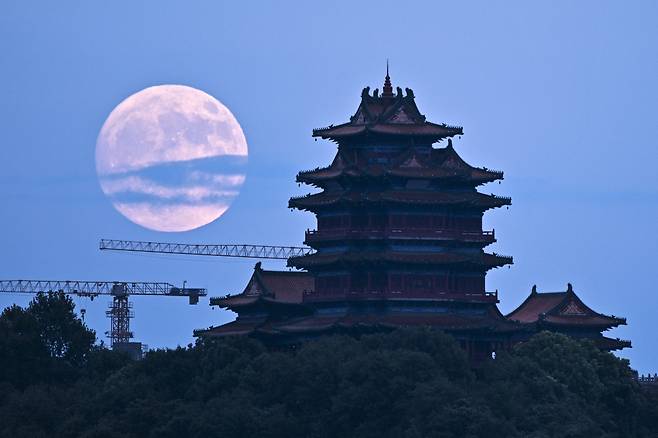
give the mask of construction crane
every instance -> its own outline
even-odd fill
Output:
[[[235,244],[191,244],[124,240],[100,239],[99,250],[105,250],[150,253],[192,255],[265,259],[278,259],[283,260],[312,253],[312,249],[308,247],[290,246],[257,245]]]
[[[105,334],[109,337],[112,348],[125,351],[135,357],[141,356],[142,344],[129,341],[134,336],[130,329],[130,319],[134,317],[131,301],[127,298],[131,295],[160,296],[187,296],[191,305],[198,304],[199,297],[208,295],[206,289],[198,288],[177,287],[169,283],[157,282],[129,282],[107,281],[68,281],[16,280],[0,280],[0,293],[18,293],[35,294],[49,292],[61,293],[93,299],[98,296],[103,295],[112,296],[112,301],[108,306],[106,314],[110,319],[110,330]]]
[[[255,245],[233,244],[189,244],[123,240],[101,239],[99,246],[100,250],[128,251],[133,252],[212,256],[246,258],[269,259],[289,259],[287,258],[306,255],[312,252],[312,249],[308,247],[286,246]]]

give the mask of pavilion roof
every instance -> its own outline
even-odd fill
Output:
[[[597,347],[603,350],[609,351],[620,350],[624,348],[631,348],[632,346],[630,341],[617,338],[615,339],[603,336],[594,340]]]
[[[501,256],[496,254],[481,253],[476,255],[469,255],[450,252],[439,253],[413,252],[385,250],[386,251],[366,251],[322,254],[318,253],[288,259],[288,266],[294,266],[300,268],[310,268],[316,266],[338,265],[345,264],[349,265],[378,263],[387,264],[440,265],[460,265],[466,267],[483,268],[488,269],[513,263],[512,257]]]
[[[349,122],[313,130],[313,136],[338,141],[348,138],[367,134],[387,136],[406,136],[423,137],[433,142],[444,138],[463,134],[462,127],[437,124],[426,121],[426,117],[420,113],[415,102],[415,97],[412,89],[406,88],[406,95],[403,95],[402,89],[398,86],[395,95],[390,82],[390,78],[387,73],[382,95],[377,89],[370,95],[370,87],[364,88],[361,95],[361,102],[355,114],[351,117]]]
[[[448,330],[468,331],[477,330],[494,331],[499,328],[508,328],[509,324],[488,314],[482,315],[436,314],[410,313],[387,313],[383,314],[369,313],[362,314],[332,315],[315,315],[300,318],[283,323],[277,326],[278,331],[285,332],[301,332],[324,331],[337,328],[378,327],[395,328],[409,326],[430,326]]]
[[[522,323],[577,327],[590,327],[609,328],[627,324],[625,319],[598,313],[587,306],[574,292],[570,283],[566,292],[556,292],[538,293],[535,285],[531,293],[521,305],[507,316],[508,319]]]
[[[500,207],[511,204],[511,198],[483,194],[476,191],[449,192],[445,191],[411,190],[387,190],[378,192],[348,191],[325,192],[290,198],[288,207],[312,211],[319,208],[341,204],[385,203],[413,205],[461,206],[485,209]]]
[[[470,182],[478,185],[504,178],[503,172],[474,167],[465,162],[457,153],[452,146],[452,140],[448,139],[448,147],[431,150],[430,156],[426,158],[416,153],[414,149],[410,148],[405,151],[389,166],[354,163],[340,151],[337,154],[330,166],[298,173],[297,181],[321,186],[323,182],[342,177],[370,177],[393,176],[406,178],[445,179]]]
[[[438,313],[418,312],[407,312],[392,311],[381,313],[360,313],[346,312],[327,314],[316,314],[274,321],[258,318],[234,321],[225,325],[195,332],[196,335],[207,336],[224,336],[240,334],[264,334],[268,335],[285,334],[316,333],[325,332],[333,330],[367,328],[394,328],[414,326],[427,326],[453,332],[470,332],[507,333],[525,330],[523,326],[505,319],[500,313],[495,305],[490,305],[484,313],[471,314],[436,312]]]
[[[462,180],[472,182],[478,185],[497,180],[503,179],[503,172],[474,167],[465,162],[458,154],[452,146],[452,140],[449,138],[447,147],[443,148],[432,149],[428,159],[416,153],[413,149],[409,151],[404,158],[387,172],[390,175],[411,178],[446,179]]]
[[[350,122],[344,124],[315,129],[313,131],[313,136],[325,139],[331,139],[338,140],[343,138],[366,134],[408,136],[417,136],[428,137],[435,141],[437,141],[443,138],[463,134],[463,128],[445,125],[439,125],[429,122],[425,122],[419,125],[416,124],[412,125],[393,123],[362,124],[358,125]]]
[[[241,294],[217,298],[210,298],[211,305],[216,305],[229,308],[239,307],[251,305],[261,301],[283,304],[301,304],[303,299],[304,293],[313,291],[315,286],[315,281],[313,276],[308,272],[275,271],[263,270],[259,261],[255,266],[253,274],[244,290]]]
[[[206,329],[197,330],[193,331],[195,336],[221,336],[244,335],[251,334],[266,322],[266,317],[260,318],[239,318],[231,322],[216,327],[212,326]]]

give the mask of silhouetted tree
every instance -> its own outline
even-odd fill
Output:
[[[384,334],[324,337],[290,348],[271,349],[257,341],[242,337],[200,341],[194,346],[149,352],[143,360],[134,362],[117,353],[88,345],[88,337],[79,334],[80,325],[71,321],[72,307],[59,297],[50,297],[58,311],[49,309],[45,300],[23,310],[12,306],[0,316],[0,348],[28,361],[30,367],[44,373],[41,380],[27,379],[12,361],[13,372],[0,380],[0,437],[40,436],[103,437],[327,437],[470,437],[658,437],[658,396],[642,390],[634,380],[628,362],[596,348],[592,344],[545,332],[473,370],[454,338],[430,329],[404,329]],[[53,363],[65,363],[75,371],[64,386]],[[33,361],[34,354],[45,361]]]
[[[75,369],[85,363],[95,341],[95,332],[87,328],[75,314],[73,302],[70,297],[60,293],[37,294],[26,309],[14,305],[4,310],[0,317],[0,379],[19,387],[23,387],[31,383],[43,381],[54,382],[58,380],[70,378]]]
[[[27,313],[32,315],[36,319],[41,338],[51,357],[56,358],[63,358],[77,365],[84,363],[96,339],[95,332],[88,328],[84,324],[76,315],[74,302],[69,296],[62,293],[36,294],[27,309]]]

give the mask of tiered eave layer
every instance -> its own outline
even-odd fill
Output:
[[[448,192],[392,190],[381,192],[361,192],[357,191],[325,192],[290,198],[289,207],[303,210],[314,211],[320,208],[334,206],[342,204],[348,205],[363,204],[393,204],[439,206],[460,206],[483,210],[511,205],[511,198],[492,195],[487,195],[477,192]]]
[[[217,327],[196,331],[194,335],[211,337],[216,336],[243,335],[293,335],[319,333],[346,330],[394,329],[401,327],[423,326],[436,328],[454,333],[463,333],[474,332],[498,334],[519,332],[524,330],[522,326],[506,320],[500,316],[494,305],[486,313],[475,315],[467,315],[452,313],[427,313],[387,312],[382,314],[368,313],[343,313],[328,315],[316,314],[308,316],[288,319],[280,321],[272,321],[265,318],[240,318],[230,323]]]
[[[313,136],[338,141],[354,137],[368,135],[383,136],[425,137],[432,142],[444,138],[463,134],[462,127],[452,126],[427,122],[425,116],[421,114],[416,105],[413,90],[407,89],[407,96],[403,95],[402,91],[399,87],[395,95],[391,93],[379,96],[376,92],[370,95],[369,88],[365,88],[362,93],[359,107],[348,123],[313,130]]]
[[[313,129],[313,137],[320,137],[324,139],[339,140],[368,134],[377,135],[415,137],[426,137],[431,141],[437,141],[444,138],[459,135],[463,135],[463,128],[454,126],[434,124],[430,122],[426,122],[422,124],[397,124],[381,123],[366,125],[356,125],[349,123],[317,129]]]
[[[352,266],[380,264],[394,266],[402,264],[413,265],[428,265],[457,266],[478,269],[489,269],[514,263],[513,258],[494,254],[483,253],[476,255],[465,255],[451,252],[441,253],[421,253],[397,252],[388,250],[376,252],[350,252],[335,254],[329,254],[315,253],[310,255],[288,259],[288,266],[306,269],[311,269],[319,267],[338,266]]]
[[[355,163],[349,160],[343,153],[339,152],[330,166],[302,172],[297,175],[297,181],[314,185],[321,186],[328,181],[344,179],[355,179],[391,177],[396,177],[406,179],[421,179],[440,180],[469,183],[477,185],[503,179],[503,172],[474,167],[463,161],[450,144],[447,148],[431,149],[429,157],[424,157],[415,153],[413,149],[406,150],[387,167],[381,164],[361,163]]]

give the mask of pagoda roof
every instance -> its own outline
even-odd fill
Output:
[[[448,139],[448,145],[444,148],[435,148],[431,149],[430,156],[426,157],[422,156],[412,149],[407,152],[391,169],[386,172],[390,175],[411,178],[442,179],[451,179],[472,182],[478,185],[497,180],[503,179],[503,172],[474,167],[465,162],[453,148],[451,139]]]
[[[346,175],[351,176],[362,176],[366,170],[362,167],[358,167],[339,150],[331,164],[325,167],[299,172],[296,178],[297,182],[313,183],[330,180]]]
[[[385,264],[396,264],[400,263],[418,265],[459,265],[471,267],[488,269],[513,263],[512,257],[501,256],[496,254],[482,253],[475,255],[468,255],[450,252],[442,253],[407,252],[386,250],[384,251],[371,251],[336,253],[323,254],[317,253],[288,259],[288,266],[294,266],[300,268],[308,268],[322,266],[347,264],[352,266],[359,263],[366,264],[380,263]]]
[[[588,327],[609,328],[627,324],[625,319],[598,313],[587,306],[574,292],[571,284],[569,284],[566,292],[552,292],[538,293],[535,285],[531,293],[521,305],[507,316],[508,319],[528,324],[536,324],[569,327]]]
[[[505,331],[516,328],[503,319],[499,319],[488,313],[481,315],[466,315],[443,313],[428,314],[420,313],[398,313],[393,312],[381,314],[372,313],[337,315],[314,315],[291,320],[277,325],[276,329],[281,332],[296,333],[325,331],[335,329],[345,329],[367,327],[395,328],[413,326],[429,326],[451,331]]]
[[[351,117],[349,122],[313,130],[313,136],[336,141],[367,134],[387,136],[404,136],[423,137],[433,142],[444,138],[463,134],[463,128],[445,124],[437,124],[426,121],[426,117],[420,113],[415,102],[415,95],[411,89],[406,88],[406,95],[403,95],[402,89],[398,86],[395,95],[390,82],[390,78],[387,73],[382,94],[380,95],[377,89],[370,95],[370,87],[364,88],[361,95],[361,102],[355,114]]]
[[[314,277],[308,272],[276,271],[263,270],[259,261],[255,266],[253,274],[244,290],[241,294],[223,297],[215,297],[210,299],[210,304],[228,308],[234,308],[247,306],[262,302],[282,304],[302,304],[304,294],[314,290],[315,282]]]
[[[622,340],[618,338],[614,339],[603,336],[595,339],[594,342],[597,347],[603,350],[609,351],[620,350],[624,348],[631,348],[632,346],[630,341],[626,340]]]
[[[452,332],[461,332],[512,333],[527,330],[521,325],[506,319],[500,313],[495,305],[490,305],[484,313],[471,314],[436,312],[411,312],[390,311],[382,313],[342,312],[329,315],[318,313],[308,316],[289,318],[278,321],[269,321],[263,318],[253,318],[242,321],[240,319],[218,327],[195,331],[196,336],[222,336],[252,334],[276,335],[287,334],[318,333],[336,330],[368,328],[375,328],[393,329],[401,327],[420,326],[428,326]]]
[[[421,205],[452,206],[463,206],[484,209],[496,208],[511,204],[511,198],[483,194],[476,191],[451,192],[443,191],[398,190],[388,190],[379,192],[347,191],[325,192],[290,198],[288,207],[312,211],[317,208],[341,204],[370,203],[385,203]]]
[[[459,127],[444,125],[439,125],[429,122],[425,122],[420,125],[414,124],[412,125],[392,123],[387,123],[365,124],[355,125],[351,122],[344,124],[315,129],[313,131],[313,136],[325,139],[332,139],[336,140],[349,137],[366,134],[408,136],[419,136],[430,137],[432,140],[437,141],[446,137],[463,134],[463,128]]]
[[[247,335],[252,333],[266,322],[266,317],[262,317],[260,318],[239,318],[231,322],[218,326],[212,326],[206,329],[194,330],[194,336],[222,336],[243,335]]]
[[[452,146],[452,141],[450,138],[446,148],[431,149],[430,157],[419,156],[413,148],[409,148],[400,155],[390,168],[385,168],[381,165],[361,165],[353,162],[339,151],[330,166],[297,173],[297,181],[321,186],[323,182],[342,177],[369,177],[392,176],[407,178],[440,179],[448,179],[472,182],[478,185],[498,180],[503,178],[503,172],[474,167],[465,162],[457,153]]]

